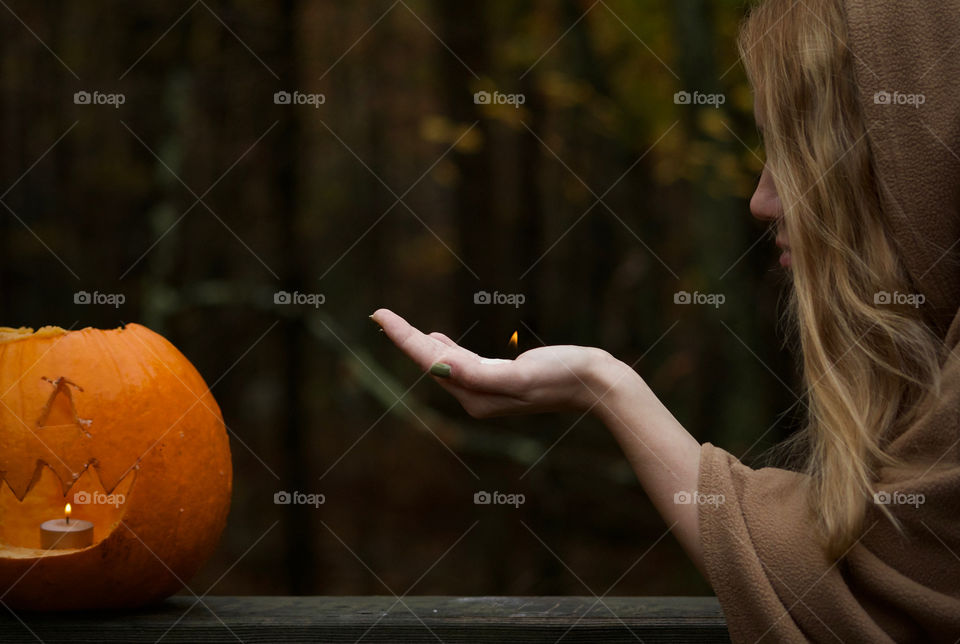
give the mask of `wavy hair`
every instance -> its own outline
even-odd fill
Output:
[[[883,187],[876,171],[855,75],[853,56],[847,45],[847,24],[842,0],[766,0],[753,9],[741,28],[738,47],[754,91],[758,123],[762,123],[767,162],[784,211],[776,223],[787,232],[792,257],[791,286],[784,320],[798,343],[806,417],[804,427],[787,444],[802,449],[803,470],[809,475],[811,508],[818,521],[826,551],[832,556],[841,556],[860,535],[879,467],[897,464],[885,451],[884,444],[920,417],[925,392],[939,395],[942,344],[920,307],[889,305],[883,293],[917,293],[901,260],[882,202]],[[878,506],[896,526],[901,527],[885,506]]]

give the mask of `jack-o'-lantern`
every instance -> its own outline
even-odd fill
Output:
[[[14,608],[33,610],[62,610],[135,606],[157,601],[179,590],[213,551],[225,524],[230,499],[232,476],[229,445],[220,410],[199,372],[171,343],[143,326],[131,324],[115,330],[42,328],[38,330],[0,328],[0,600]],[[94,525],[91,546],[48,549],[41,543],[41,524],[62,517],[69,502],[74,522],[89,521]]]

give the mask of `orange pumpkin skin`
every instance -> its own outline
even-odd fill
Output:
[[[139,606],[158,601],[181,589],[215,548],[227,519],[232,481],[229,445],[220,410],[198,371],[171,343],[143,326],[131,324],[122,329],[65,331],[48,327],[33,333],[0,328],[0,599],[12,608],[27,610],[67,610]],[[79,550],[44,550],[39,548],[39,526],[43,520],[62,518],[64,502],[72,502],[81,485],[86,492],[125,493],[122,506],[73,504],[73,517],[94,521],[94,545]]]

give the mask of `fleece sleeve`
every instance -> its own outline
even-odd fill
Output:
[[[733,642],[836,642],[891,642],[891,638],[873,621],[854,595],[844,576],[845,562],[828,561],[817,542],[812,515],[805,497],[808,478],[802,474],[774,468],[753,470],[722,449],[707,443],[702,447],[697,498],[700,536],[708,578],[723,607]]]

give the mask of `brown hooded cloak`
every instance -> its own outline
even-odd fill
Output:
[[[906,266],[925,299],[924,308],[951,353],[943,366],[943,393],[934,410],[890,442],[888,451],[913,465],[908,471],[881,469],[877,488],[889,494],[887,507],[902,522],[907,536],[901,535],[872,502],[861,537],[840,561],[829,560],[820,548],[806,498],[804,475],[774,468],[750,469],[729,453],[706,442],[702,448],[698,488],[702,494],[722,495],[723,503],[699,506],[700,535],[707,574],[725,612],[734,642],[958,642],[960,636],[960,312],[960,0],[846,0],[849,45],[854,57],[862,106],[884,196],[884,207]]]

